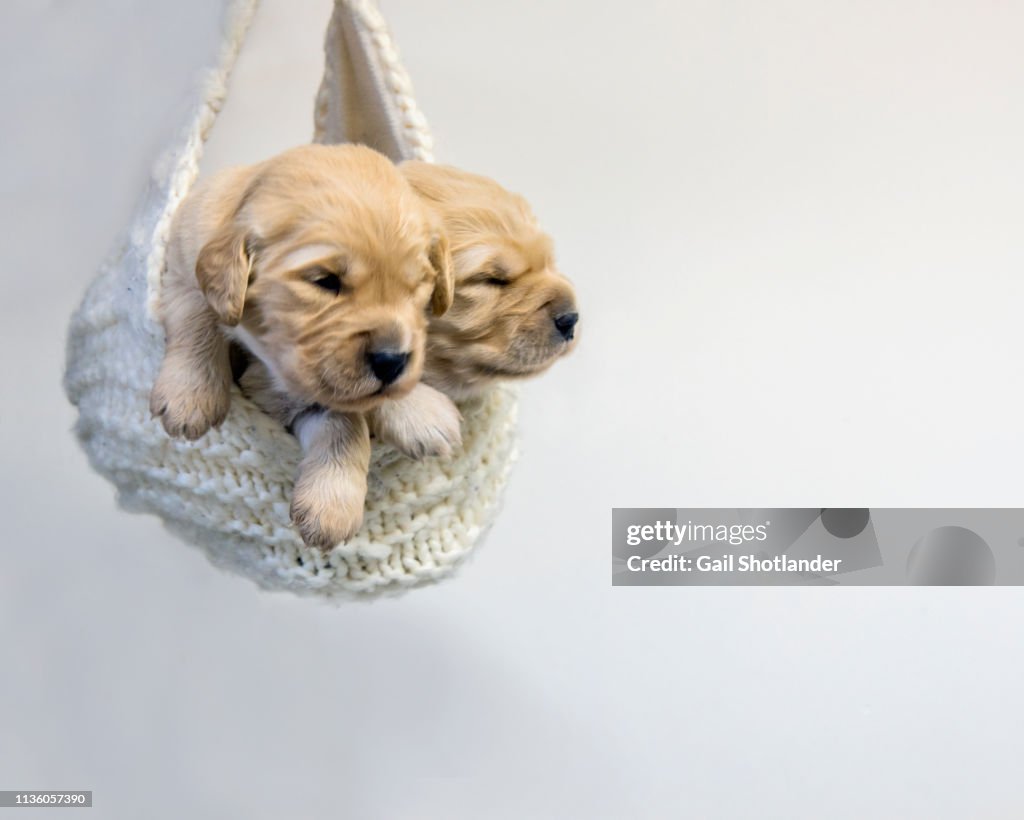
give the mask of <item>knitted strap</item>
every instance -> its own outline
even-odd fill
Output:
[[[142,239],[148,250],[146,258],[146,275],[148,291],[147,308],[149,318],[154,318],[159,294],[159,287],[165,262],[166,247],[172,219],[177,207],[190,191],[197,177],[204,144],[226,97],[228,80],[258,4],[258,0],[229,0],[226,6],[224,34],[216,65],[209,69],[203,83],[203,91],[195,113],[186,127],[182,144],[168,156],[164,157],[154,174],[156,183],[166,190],[165,203],[157,219],[151,235]]]
[[[325,73],[317,96],[314,141],[322,143],[354,142],[369,145],[397,161],[413,158],[432,162],[432,139],[428,125],[414,98],[410,79],[401,63],[385,22],[374,0],[336,0],[325,40]]]

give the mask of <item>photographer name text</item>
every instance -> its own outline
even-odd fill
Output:
[[[765,573],[805,573],[830,574],[838,572],[843,559],[828,559],[818,555],[812,558],[797,559],[782,555],[766,556],[726,554],[715,556],[704,555],[692,556],[674,554],[656,558],[646,558],[636,555],[630,556],[625,564],[630,572],[700,572],[717,573],[742,572]]]

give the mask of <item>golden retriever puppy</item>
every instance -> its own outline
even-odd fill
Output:
[[[423,380],[404,398],[386,401],[370,413],[370,422],[376,434],[409,455],[444,454],[458,443],[458,415],[446,396],[458,400],[473,396],[498,381],[538,375],[575,347],[579,314],[572,286],[555,265],[552,240],[541,229],[526,200],[488,178],[440,165],[409,160],[398,167],[417,193],[440,218],[449,243],[454,268],[455,294],[450,310],[430,320]]]
[[[439,315],[452,303],[452,284],[448,246],[436,220],[390,161],[366,147],[313,145],[296,148],[260,164],[223,171],[195,189],[179,208],[173,221],[158,313],[166,334],[166,352],[151,394],[150,409],[170,435],[194,439],[224,420],[229,408],[232,375],[228,344],[234,341],[265,368],[268,384],[303,404],[303,412],[288,419],[304,450],[292,503],[292,517],[307,544],[328,548],[348,538],[361,524],[369,456],[369,434],[363,413],[385,400],[406,395],[419,380],[423,368],[428,306]]]
[[[551,240],[540,228],[526,201],[489,179],[448,167],[412,161],[398,167],[443,225],[453,258],[455,290],[452,308],[430,320],[423,380],[402,398],[385,400],[366,415],[374,434],[412,458],[448,455],[461,441],[459,411],[452,401],[472,397],[497,381],[537,375],[575,346],[578,312],[572,287],[555,266]],[[240,379],[241,391],[288,426],[306,410],[301,398],[276,391],[264,366],[255,361]]]

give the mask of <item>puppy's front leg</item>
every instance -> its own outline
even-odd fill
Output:
[[[306,544],[327,551],[355,534],[361,526],[366,495],[370,453],[370,443],[367,422],[361,414],[333,412],[317,408],[304,411],[293,421],[293,429],[305,454],[299,466],[291,508],[292,519]]]
[[[194,440],[224,420],[229,410],[231,375],[227,340],[219,327],[218,319],[198,290],[171,296],[162,308],[166,337],[166,349],[160,370],[150,395],[150,409],[153,416],[158,417],[169,435]]]
[[[386,401],[370,412],[370,424],[378,438],[392,445],[410,458],[419,459],[428,456],[449,456],[461,443],[461,414],[450,398],[434,388],[420,382],[407,395],[400,399]]]

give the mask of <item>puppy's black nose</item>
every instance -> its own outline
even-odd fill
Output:
[[[575,312],[559,314],[553,320],[556,328],[567,342],[572,340],[574,335],[574,329],[578,321],[579,315]]]
[[[408,353],[402,353],[390,351],[374,351],[367,353],[367,361],[373,373],[384,385],[388,385],[397,380],[404,370],[410,357]]]

